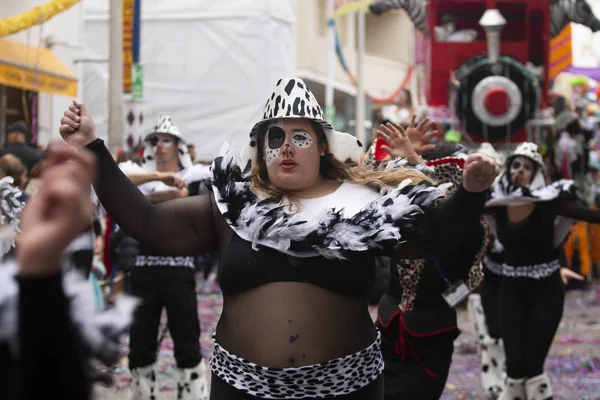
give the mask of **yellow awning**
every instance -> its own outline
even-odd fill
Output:
[[[72,97],[77,96],[77,76],[54,55],[50,49],[32,46],[12,41],[0,39],[0,85],[4,85],[27,90],[50,93]]]

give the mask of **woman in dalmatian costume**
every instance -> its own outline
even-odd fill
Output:
[[[261,120],[254,125],[239,160],[225,145],[223,154],[213,161],[212,194],[152,205],[119,170],[102,141],[95,136],[94,125],[84,105],[75,102],[65,113],[60,131],[67,142],[91,150],[98,157],[100,173],[95,188],[102,204],[125,231],[159,253],[185,255],[221,251],[219,277],[224,299],[223,310],[216,330],[211,364],[211,400],[284,399],[338,399],[375,400],[383,398],[381,341],[367,310],[367,298],[374,279],[375,255],[400,253],[409,257],[423,257],[434,250],[444,251],[458,247],[477,229],[485,200],[485,193],[497,175],[496,167],[483,156],[470,156],[466,161],[463,184],[450,199],[442,201],[446,186],[436,187],[427,176],[413,168],[393,168],[402,162],[392,161],[378,170],[358,164],[363,148],[354,136],[336,131],[324,119],[322,109],[300,78],[279,79],[267,102]]]
[[[0,235],[3,255],[14,246],[13,237],[18,234],[16,258],[3,260],[0,266],[0,399],[36,399],[50,397],[65,399],[92,399],[92,382],[98,378],[94,370],[99,361],[108,367],[112,366],[120,356],[121,336],[128,329],[136,303],[135,299],[125,296],[119,297],[114,307],[107,311],[97,311],[94,290],[83,274],[72,267],[70,257],[63,252],[67,246],[88,223],[93,209],[89,191],[95,170],[93,158],[64,145],[56,145],[50,149],[44,172],[42,185],[23,211],[23,204],[19,201],[20,191],[10,185],[11,178],[0,179],[0,222],[3,226]]]
[[[133,294],[141,299],[142,303],[136,312],[130,333],[129,365],[132,376],[131,387],[133,400],[151,400],[157,391],[155,364],[159,345],[157,339],[162,311],[166,308],[168,329],[174,343],[174,356],[179,370],[178,399],[189,400],[208,400],[208,366],[202,360],[200,345],[200,325],[197,309],[195,271],[197,254],[184,256],[159,252],[152,246],[146,246],[142,243],[137,254],[135,265],[129,273]],[[129,176],[136,175],[136,180],[146,177],[149,181],[137,186],[153,203],[160,203],[177,198],[189,198],[192,186],[206,180],[209,176],[209,167],[192,164],[187,145],[170,116],[162,116],[156,122],[152,131],[145,139],[144,163],[142,167],[125,165],[120,168]],[[173,187],[166,184],[164,180],[158,180],[156,172],[164,174],[176,174],[179,178],[180,187]]]
[[[511,399],[543,400],[552,399],[552,390],[550,382],[544,371],[544,363],[562,316],[566,279],[580,277],[569,270],[561,268],[558,249],[568,232],[573,219],[596,223],[600,222],[600,210],[591,210],[577,200],[573,181],[561,180],[548,185],[546,181],[546,169],[537,145],[533,143],[523,143],[507,158],[505,170],[494,186],[491,199],[487,202],[485,211],[495,236],[504,248],[504,259],[500,271],[502,278],[499,296],[499,319],[506,356],[506,381],[499,399]]]
[[[480,226],[461,246],[453,250],[421,259],[407,259],[393,258],[382,265],[389,264],[389,290],[381,298],[378,311],[378,326],[382,335],[382,351],[385,365],[384,374],[385,400],[438,400],[444,390],[451,363],[455,340],[459,334],[454,306],[473,290],[479,286],[483,278],[480,263],[488,244],[488,225],[482,220]],[[387,152],[396,157],[406,157],[427,166],[429,175],[438,182],[452,184],[448,195],[461,186],[466,155],[462,146],[450,143],[439,142],[435,145],[426,145],[429,125],[426,119],[415,128],[412,122],[406,130],[390,125],[381,127],[378,140],[385,138]],[[462,292],[449,290],[451,286],[465,288]],[[381,162],[381,153],[374,161]],[[417,152],[424,160],[418,160]],[[456,285],[462,281],[464,286]]]

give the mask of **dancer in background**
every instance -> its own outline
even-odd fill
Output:
[[[544,363],[562,316],[565,290],[563,280],[577,275],[561,267],[557,250],[562,243],[571,223],[568,219],[576,219],[591,222],[600,222],[600,211],[590,209],[579,203],[574,193],[574,182],[563,180],[547,185],[543,160],[536,144],[523,142],[507,159],[504,173],[494,186],[491,199],[486,203],[486,211],[496,236],[504,249],[504,260],[501,270],[502,278],[499,301],[500,328],[506,352],[507,378],[500,399],[513,399],[518,397],[529,400],[545,400],[553,398],[551,384],[544,370]]]
[[[142,303],[137,310],[130,334],[129,366],[132,374],[131,390],[135,400],[151,400],[157,391],[155,366],[158,350],[157,338],[163,309],[167,311],[167,325],[174,344],[174,356],[179,370],[178,399],[188,400],[208,400],[208,367],[202,360],[200,345],[200,326],[197,309],[195,271],[195,257],[159,254],[153,246],[139,246],[128,237],[117,232],[115,239],[120,238],[120,243],[113,243],[115,248],[123,243],[124,258],[120,264],[125,265],[127,256],[135,255],[135,265],[128,272],[133,294],[141,299]],[[162,116],[156,122],[151,133],[145,139],[144,163],[140,170],[132,169],[130,179],[139,184],[139,188],[153,204],[163,203],[176,198],[186,198],[190,195],[187,184],[208,178],[208,168],[200,165],[194,167],[188,153],[188,146],[170,116]],[[179,186],[169,186],[165,182]]]
[[[453,308],[461,299],[459,294],[464,297],[481,283],[482,277],[480,261],[487,246],[488,225],[482,221],[480,226],[459,248],[422,259],[388,259],[381,264],[389,264],[389,289],[381,299],[378,311],[378,325],[382,335],[382,352],[385,364],[384,375],[385,400],[438,400],[444,390],[450,368],[455,340],[459,334],[456,313]],[[467,154],[461,153],[463,147],[458,144],[439,142],[434,146],[427,144],[429,138],[436,136],[437,132],[429,132],[431,125],[426,119],[414,127],[414,116],[406,131],[400,126],[395,127],[390,124],[381,126],[378,140],[384,140],[386,144],[382,146],[390,158],[400,157],[420,163],[418,154],[427,159],[422,161],[428,168],[428,174],[439,183],[452,185],[449,195],[462,185],[463,166]],[[402,271],[413,271],[413,276]],[[383,161],[381,155],[375,161]]]

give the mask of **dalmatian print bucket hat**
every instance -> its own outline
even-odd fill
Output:
[[[534,162],[538,167],[535,175],[529,187],[530,190],[535,190],[546,186],[545,176],[546,168],[544,161],[537,144],[530,142],[523,142],[517,146],[516,150],[506,158],[504,175],[506,175],[508,180],[509,170],[513,160],[518,156],[526,157]]]
[[[181,135],[178,127],[173,123],[171,115],[164,115],[158,118],[151,132],[146,137],[144,142],[145,146],[144,153],[144,169],[151,171],[156,171],[156,163],[154,159],[155,145],[149,140],[153,135],[160,134],[167,134],[177,139],[178,149],[178,154],[180,163],[183,168],[190,168],[193,164],[187,148],[187,144]]]
[[[312,120],[318,123],[323,127],[328,143],[330,151],[338,160],[345,162],[352,162],[359,163],[363,153],[363,144],[354,136],[347,133],[335,131],[331,124],[326,121],[321,107],[312,93],[308,88],[303,80],[298,78],[281,78],[277,83],[264,108],[262,119],[253,126],[248,140],[242,148],[240,156],[241,165],[247,168],[255,161],[257,155],[258,133],[264,125],[279,119],[288,118],[302,118]]]

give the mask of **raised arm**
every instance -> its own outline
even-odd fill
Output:
[[[552,202],[552,209],[555,214],[577,220],[593,223],[600,223],[600,209],[592,209],[574,199],[567,198],[565,199],[559,199]]]
[[[98,164],[98,176],[94,187],[99,199],[106,210],[126,233],[157,253],[171,256],[184,255],[194,255],[211,252],[218,249],[210,196],[201,196],[179,199],[153,205],[119,169],[102,140],[97,138],[94,124],[84,105],[75,100],[65,112],[61,122],[60,132],[65,141],[76,148],[85,147],[96,155]]]
[[[436,206],[432,206],[425,209],[422,232],[419,237],[409,241],[402,251],[408,252],[410,256],[427,257],[433,254],[442,254],[457,248],[472,236],[479,226],[487,195],[487,190],[497,175],[497,167],[489,158],[476,154],[468,157],[465,161],[463,175],[463,183],[450,198],[442,201]]]
[[[217,236],[214,228],[212,206],[209,196],[197,196],[176,199],[153,205],[122,172],[118,167],[101,139],[97,139],[85,147],[97,156],[99,173],[94,188],[103,206],[121,228],[130,236],[137,240],[146,247],[151,248],[159,254],[172,255],[193,255],[212,252],[217,249]]]

